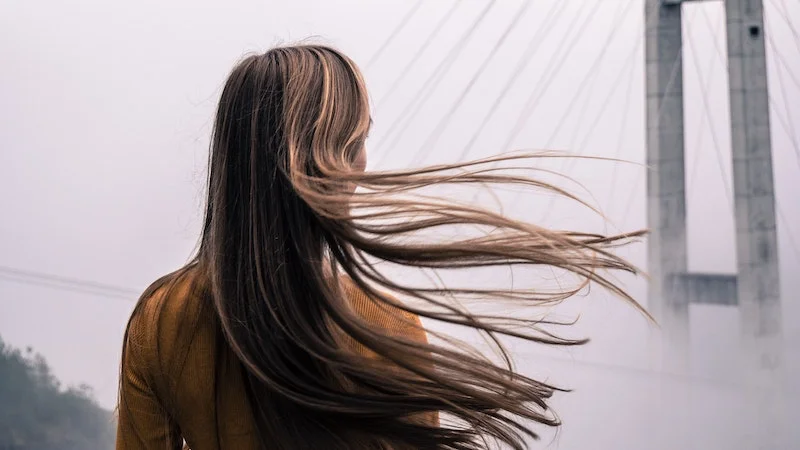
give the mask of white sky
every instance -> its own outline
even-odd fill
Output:
[[[414,1],[284,1],[228,0],[111,2],[98,0],[77,2],[5,0],[0,7],[0,212],[0,266],[44,272],[141,290],[158,276],[181,265],[190,256],[199,230],[208,139],[215,102],[227,72],[244,53],[313,36],[339,47],[364,67],[375,105],[370,167],[406,167],[487,56],[520,7],[521,0],[499,0],[395,146],[377,145],[435,68],[487,4],[486,0],[464,0],[394,94],[384,96],[439,20],[453,4],[451,0],[427,1],[374,64],[368,62]],[[485,70],[424,162],[454,161],[506,82],[526,46],[556,1],[565,4],[479,139],[471,158],[499,152],[530,94],[537,91],[535,107],[513,147],[560,149],[644,163],[642,0],[602,0],[598,6],[587,0],[534,0]],[[594,293],[566,311],[582,313],[580,332],[594,339],[585,349],[556,353],[542,349],[519,349],[521,368],[559,376],[556,381],[578,389],[557,402],[565,426],[555,444],[558,448],[639,449],[654,443],[646,426],[656,415],[651,374],[613,369],[613,365],[647,368],[647,340],[658,332],[622,303]],[[734,273],[734,220],[724,189],[731,176],[725,67],[715,48],[725,49],[722,2],[684,6],[686,122],[690,268],[695,271]],[[69,384],[90,383],[104,407],[114,406],[121,337],[133,302],[0,280],[0,336],[15,346],[32,346],[50,361],[58,377]],[[800,130],[800,5],[796,1],[767,0],[775,178],[781,218],[779,225],[781,277],[787,342],[800,342],[800,327],[787,319],[797,314],[800,262],[790,243],[800,249],[800,163],[791,140]],[[586,186],[617,228],[645,228],[643,167],[582,161],[572,166],[557,165]],[[744,406],[718,383],[692,384],[691,411],[676,439],[690,435],[695,448],[743,448],[736,432],[744,428],[734,413]],[[692,307],[694,375],[714,379],[724,374],[738,348],[738,312],[721,308]],[[515,214],[553,226],[598,229],[606,224],[560,201],[550,210],[548,199],[502,197]],[[644,302],[644,280],[630,280],[630,290]],[[643,243],[625,253],[644,266]],[[712,125],[703,109],[703,91],[707,96]],[[725,179],[720,173],[715,138],[722,156]],[[567,360],[538,357],[545,353]],[[796,357],[789,364],[798,373]]]

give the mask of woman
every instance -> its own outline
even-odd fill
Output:
[[[408,194],[433,184],[500,183],[547,187],[530,179],[501,175],[483,166],[491,161],[398,172],[365,173],[365,143],[371,123],[368,99],[362,77],[351,60],[329,47],[305,45],[277,48],[241,61],[230,74],[220,99],[213,135],[206,217],[198,253],[189,265],[156,281],[140,298],[127,327],[122,360],[117,449],[180,448],[184,441],[193,449],[486,449],[492,439],[522,449],[535,424],[558,425],[546,402],[556,388],[521,375],[458,346],[428,343],[419,316],[477,329],[491,336],[510,335],[542,343],[570,345],[581,342],[560,339],[539,328],[543,321],[472,315],[446,300],[454,297],[491,298],[535,304],[560,300],[576,291],[542,293],[529,289],[419,289],[384,277],[374,263],[381,261],[417,268],[470,268],[503,265],[547,265],[565,269],[629,298],[597,269],[635,270],[605,249],[633,236],[602,236],[546,230],[479,209]],[[463,224],[489,228],[493,231],[470,239],[427,242],[418,232]],[[395,299],[400,296],[415,300],[414,307]]]

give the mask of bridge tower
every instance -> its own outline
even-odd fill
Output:
[[[745,382],[761,386],[779,385],[781,360],[781,311],[775,202],[771,148],[763,0],[724,0],[727,29],[728,67],[736,240],[737,273],[729,276],[693,273],[687,271],[686,208],[682,48],[682,4],[688,0],[645,0],[646,40],[646,129],[648,176],[647,189],[648,223],[651,233],[648,243],[648,269],[652,277],[648,295],[649,307],[661,325],[666,343],[661,345],[662,369],[682,372],[688,367],[689,331],[689,304],[708,303],[738,307],[740,311]],[[767,423],[778,415],[771,404],[762,404],[757,414]],[[750,448],[780,448],[765,440]]]

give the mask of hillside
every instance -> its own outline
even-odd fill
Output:
[[[102,450],[113,448],[114,432],[112,413],[99,407],[95,401],[90,387],[86,385],[64,388],[53,375],[45,359],[30,348],[24,352],[6,345],[0,337],[0,450]]]

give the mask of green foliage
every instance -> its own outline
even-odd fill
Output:
[[[113,418],[110,412],[99,407],[94,400],[91,388],[85,385],[63,389],[42,356],[34,353],[30,348],[24,353],[5,344],[0,337],[0,450],[101,450],[113,448],[114,436]]]

